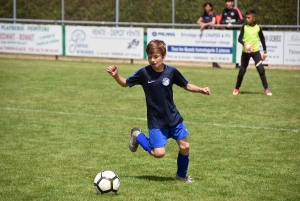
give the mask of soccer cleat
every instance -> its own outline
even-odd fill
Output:
[[[238,95],[240,93],[239,89],[234,89],[232,93],[234,95]]]
[[[129,148],[131,151],[132,152],[136,152],[139,145],[137,141],[136,140],[137,136],[142,132],[139,128],[133,128],[131,131],[131,137],[129,143]]]
[[[189,176],[184,177],[186,178],[181,177],[176,174],[174,179],[177,180],[182,181],[188,183],[190,183],[194,182],[193,178]]]
[[[268,90],[265,90],[265,94],[268,96],[272,96],[272,92],[271,94],[270,90],[266,89]]]

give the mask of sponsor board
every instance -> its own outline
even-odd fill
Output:
[[[284,45],[284,64],[287,65],[300,65],[300,32],[285,32]]]
[[[232,62],[233,44],[233,35],[232,31],[222,30],[223,31],[215,30],[204,30],[201,35],[200,29],[162,29],[148,28],[147,30],[148,42],[153,39],[157,39],[162,40],[166,43],[167,51],[167,60],[189,61],[212,62]]]
[[[56,55],[62,55],[62,27],[58,25],[43,25],[21,24],[0,24],[0,52],[13,53],[33,54]]]
[[[96,27],[74,26],[66,26],[65,28],[66,56],[82,56],[99,57],[118,58],[143,59],[144,44],[143,39],[144,35],[143,32],[143,28],[133,28],[111,27]]]

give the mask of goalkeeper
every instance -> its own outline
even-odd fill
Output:
[[[268,88],[268,84],[266,76],[264,67],[262,63],[265,59],[267,55],[265,40],[261,27],[256,23],[256,10],[249,10],[246,14],[246,22],[241,28],[240,34],[238,40],[243,46],[243,49],[241,59],[241,64],[238,75],[235,89],[233,91],[233,95],[236,95],[240,93],[239,89],[242,83],[244,75],[248,66],[250,58],[253,58],[257,70],[260,76],[264,90],[265,94],[272,97],[272,94]],[[260,55],[259,40],[261,41],[264,53]]]

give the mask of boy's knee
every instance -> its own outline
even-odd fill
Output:
[[[180,150],[181,153],[187,155],[189,152],[190,148],[190,144],[188,142],[183,144],[182,144],[179,146]]]
[[[240,70],[239,71],[238,76],[244,76],[245,72],[246,72],[246,68],[245,68],[242,66],[240,66]]]
[[[265,70],[263,66],[263,65],[257,67],[258,73],[261,75],[259,76],[265,75]]]
[[[165,149],[153,149],[153,154],[152,155],[156,158],[160,158],[164,157],[165,153]]]

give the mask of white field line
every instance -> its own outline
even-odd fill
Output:
[[[52,111],[42,110],[23,109],[13,108],[0,108],[0,110],[15,111],[23,112],[38,113],[51,114],[68,115],[83,116],[92,117],[96,117],[115,118],[119,118],[131,120],[136,120],[144,121],[148,120],[145,118],[141,118],[124,116],[96,114],[75,113],[67,112]],[[215,123],[207,123],[193,122],[185,121],[185,124],[192,124],[197,125],[212,126],[216,127],[233,128],[249,129],[260,130],[270,130],[279,131],[296,132],[296,133],[300,132],[300,129],[288,129],[284,128],[264,127],[248,126],[238,125],[234,125]]]

